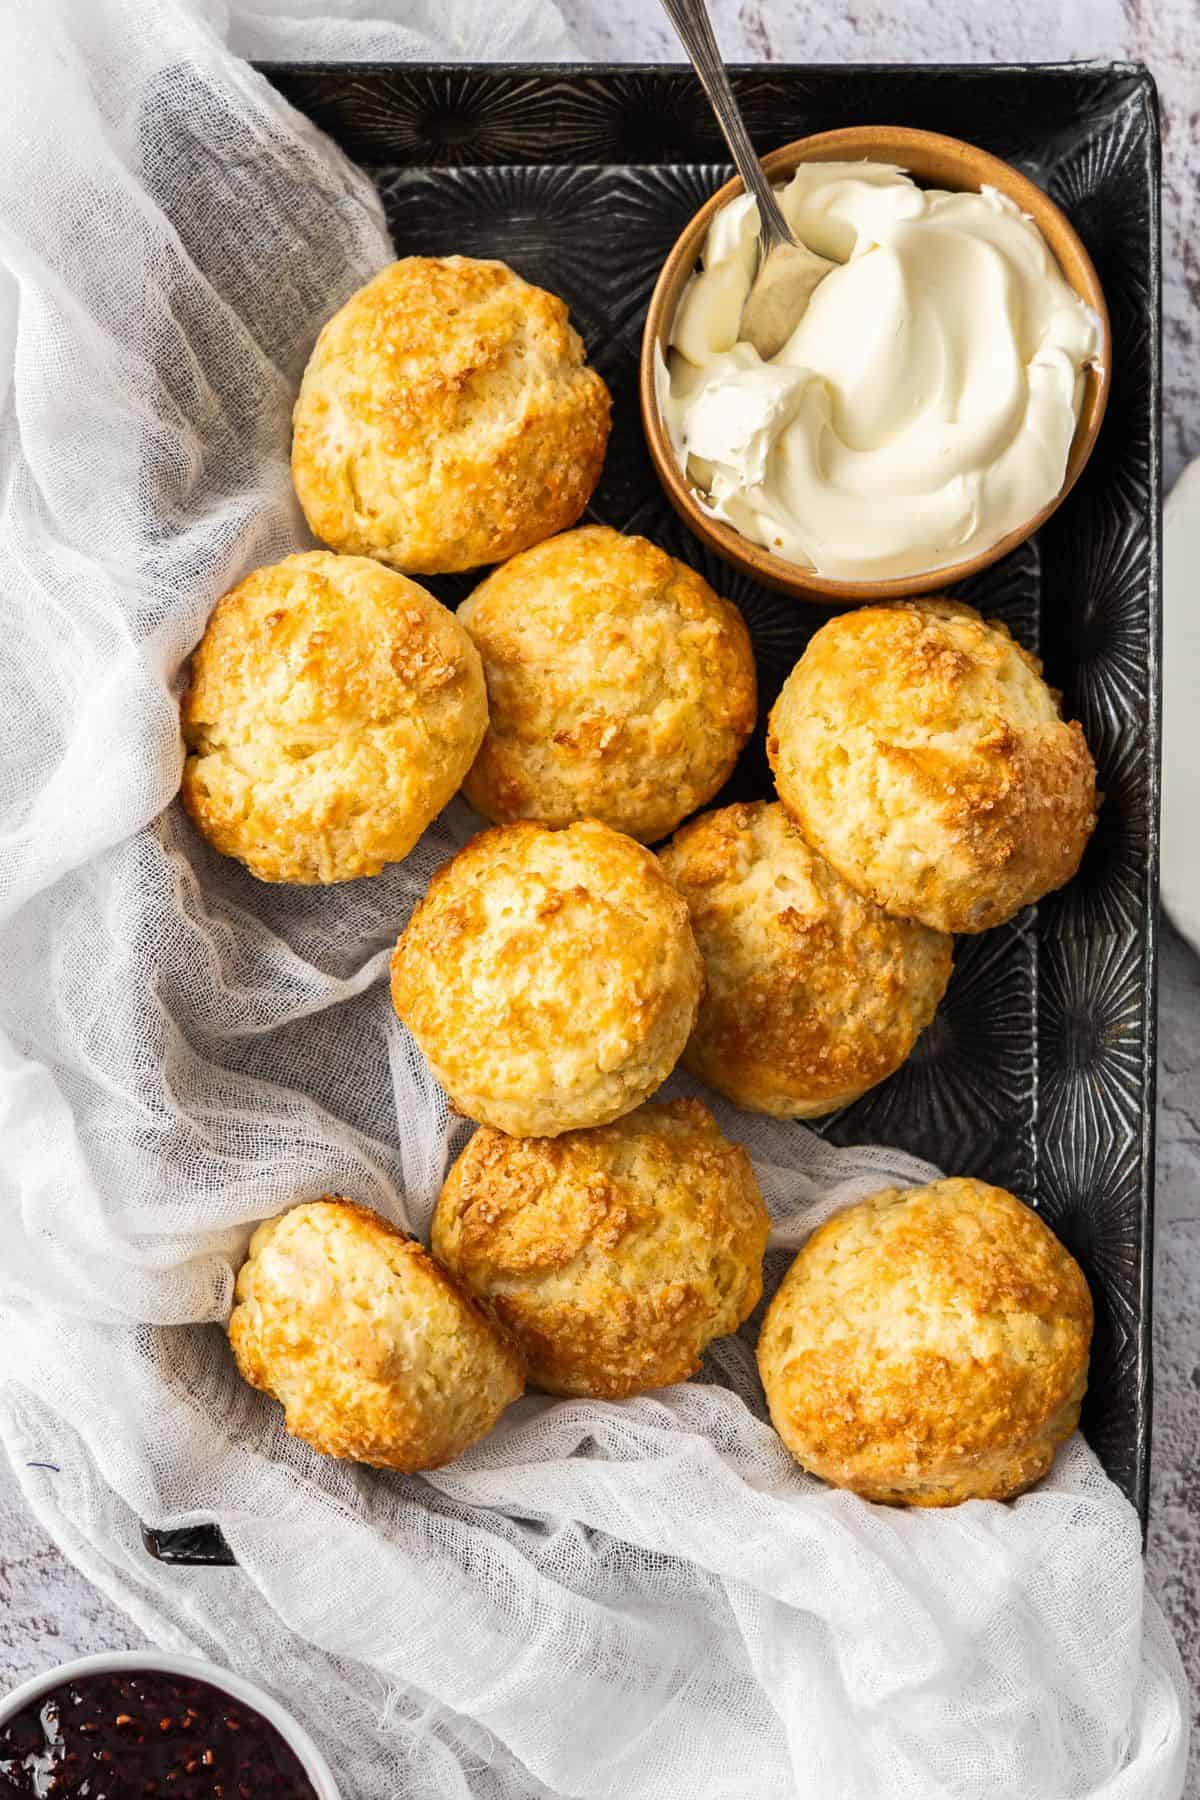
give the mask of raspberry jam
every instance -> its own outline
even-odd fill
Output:
[[[0,1727],[0,1800],[66,1800],[288,1800],[317,1800],[315,1791],[295,1753],[274,1726],[253,1708],[204,1681],[153,1670],[125,1669],[73,1679],[38,1696]]]

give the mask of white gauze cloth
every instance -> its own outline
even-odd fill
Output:
[[[430,874],[471,827],[454,807],[406,862],[377,879],[325,890],[264,887],[202,845],[173,802],[182,763],[175,702],[181,666],[218,595],[249,570],[308,542],[289,484],[289,408],[305,358],[323,319],[390,255],[385,223],[369,183],[229,50],[227,14],[176,0],[7,0],[0,12],[0,317],[4,318],[0,411],[0,981],[0,1431],[34,1510],[70,1556],[158,1642],[223,1660],[275,1688],[322,1742],[349,1799],[582,1796],[621,1800],[935,1800],[940,1797],[1162,1800],[1180,1791],[1185,1743],[1183,1676],[1158,1610],[1144,1592],[1136,1516],[1077,1438],[1038,1491],[1009,1506],[974,1503],[940,1514],[874,1508],[800,1474],[766,1424],[749,1335],[715,1345],[697,1381],[619,1405],[524,1398],[471,1453],[425,1480],[324,1461],[282,1434],[278,1407],[240,1383],[222,1336],[236,1267],[253,1222],[301,1198],[341,1190],[423,1234],[452,1140],[444,1103],[388,1004],[387,950]],[[315,18],[313,0],[268,7],[235,24],[243,49],[553,55],[565,41],[540,0],[421,0],[402,26]],[[891,1150],[832,1151],[806,1130],[718,1110],[726,1128],[750,1144],[776,1225],[769,1275],[836,1204],[930,1171]],[[237,1570],[167,1569],[143,1553],[137,1523],[217,1520],[240,1561]]]

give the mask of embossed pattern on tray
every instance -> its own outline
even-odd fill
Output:
[[[1084,1265],[1097,1302],[1097,1330],[1084,1428],[1113,1476],[1145,1514],[1150,1406],[1149,1344],[1159,723],[1159,360],[1158,135],[1153,83],[1141,68],[1066,65],[1001,68],[742,69],[734,77],[752,134],[766,148],[813,131],[862,122],[902,123],[961,135],[1018,164],[1068,211],[1097,265],[1112,312],[1116,359],[1107,421],[1083,481],[1039,537],[960,591],[1041,654],[1070,716],[1080,717],[1097,760],[1106,801],[1080,876],[1066,889],[997,931],[957,942],[953,982],[939,1015],[905,1070],[822,1127],[835,1141],[890,1141],[957,1172],[990,1176],[1039,1206]],[[374,176],[400,253],[495,255],[562,296],[614,398],[614,435],[588,517],[648,535],[701,570],[745,612],[758,660],[763,715],[823,613],[761,588],[717,561],[688,534],[662,496],[641,437],[636,364],[646,302],[664,254],[685,222],[729,172],[711,115],[691,74],[678,69],[294,66],[267,66],[267,75]],[[743,756],[724,798],[770,793],[761,728]],[[200,1552],[194,1528],[185,1543],[156,1532],[153,1553],[190,1561]],[[461,576],[429,584],[453,605],[474,583]]]

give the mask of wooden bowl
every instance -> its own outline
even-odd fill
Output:
[[[1070,222],[1048,196],[1010,165],[963,141],[935,133],[901,127],[863,126],[824,132],[788,144],[762,158],[765,170],[776,183],[787,179],[801,162],[869,160],[897,165],[925,187],[978,191],[986,184],[1003,193],[1034,219],[1072,289],[1094,310],[1102,325],[1098,367],[1087,371],[1081,409],[1061,489],[1051,502],[984,552],[925,573],[889,579],[855,581],[823,577],[755,545],[729,525],[707,516],[676,460],[660,416],[655,381],[656,354],[666,355],[668,334],[684,286],[695,265],[716,211],[744,190],[739,177],[728,182],[696,213],[667,256],[651,298],[642,341],[640,387],[643,424],[652,459],[671,504],[693,533],[726,560],[760,582],[801,599],[827,604],[867,603],[947,589],[998,560],[1035,533],[1073,488],[1091,453],[1105,412],[1111,375],[1112,343],[1107,307],[1095,268]]]

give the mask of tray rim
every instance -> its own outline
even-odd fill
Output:
[[[1163,509],[1162,458],[1163,421],[1162,374],[1163,265],[1162,260],[1162,126],[1160,98],[1153,72],[1138,62],[1139,85],[1147,100],[1151,124],[1150,141],[1151,178],[1149,200],[1151,294],[1150,389],[1153,419],[1149,445],[1149,476],[1154,501],[1149,522],[1150,597],[1148,642],[1149,668],[1147,729],[1152,752],[1148,768],[1147,920],[1143,948],[1145,1045],[1142,1070],[1141,1167],[1139,1224],[1142,1259],[1139,1286],[1139,1379],[1142,1428],[1137,1437],[1134,1503],[1140,1519],[1144,1547],[1148,1532],[1154,1408],[1153,1350],[1157,1148],[1157,1111],[1161,839],[1163,644],[1162,564]]]
[[[1141,60],[1096,58],[1006,62],[736,62],[726,65],[735,79],[805,79],[815,75],[965,77],[980,81],[1034,75],[1128,79],[1130,93],[1142,93],[1149,115],[1150,324],[1149,369],[1153,424],[1149,440],[1148,475],[1154,504],[1148,509],[1147,730],[1147,833],[1145,921],[1138,929],[1143,977],[1144,1054],[1142,1059],[1138,1215],[1140,1257],[1136,1367],[1139,1421],[1134,1447],[1132,1497],[1144,1544],[1149,1524],[1149,1490],[1153,1437],[1153,1352],[1160,863],[1162,734],[1162,147],[1160,99],[1153,71]],[[682,61],[382,61],[254,59],[249,66],[280,91],[276,76],[289,80],[315,76],[372,78],[449,76],[607,79],[628,77],[697,80],[690,64]],[[142,1520],[140,1537],[149,1556],[167,1565],[210,1568],[236,1566],[235,1556],[215,1521],[160,1527]],[[615,156],[567,160],[562,166],[623,166],[629,159]],[[491,157],[477,165],[465,160],[455,166],[512,166]],[[647,158],[641,167],[679,158]],[[412,161],[414,169],[446,166]]]
[[[691,64],[682,59],[668,61],[516,60],[485,62],[465,60],[427,59],[409,61],[345,59],[254,58],[248,65],[268,77],[275,72],[299,73],[307,71],[403,74],[407,73],[528,74],[534,76],[551,73],[609,76],[628,73],[685,77],[699,83]],[[1144,79],[1157,95],[1157,84],[1149,65],[1140,59],[1070,58],[1005,62],[916,62],[863,60],[857,62],[731,61],[725,67],[737,77],[825,74],[885,74],[892,72],[937,76],[965,74],[977,79],[1033,71],[1045,73],[1113,75],[1124,74]]]

